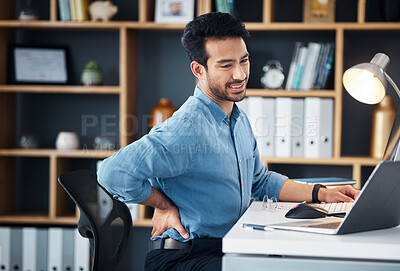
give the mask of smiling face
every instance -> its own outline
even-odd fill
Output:
[[[195,61],[192,62],[192,71],[199,81],[199,86],[202,91],[215,102],[225,111],[225,109],[231,110],[234,102],[240,101],[244,99],[246,92],[246,85],[248,81],[249,73],[249,55],[244,40],[239,37],[225,39],[210,39],[206,40],[205,46],[208,57],[207,64],[207,69],[203,66]],[[230,114],[230,111],[226,113]]]

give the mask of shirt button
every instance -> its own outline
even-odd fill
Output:
[[[243,162],[241,161],[243,160],[239,159],[239,163]]]

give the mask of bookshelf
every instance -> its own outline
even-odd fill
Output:
[[[143,35],[177,35],[184,29],[184,24],[155,24],[154,19],[155,0],[133,0],[137,14],[130,20],[121,20],[106,22],[62,22],[58,20],[57,0],[50,0],[46,19],[35,21],[16,21],[16,1],[0,0],[0,87],[0,223],[41,224],[76,224],[79,216],[77,209],[71,206],[72,202],[57,183],[58,176],[63,172],[74,169],[79,165],[92,165],[96,160],[105,158],[111,155],[114,151],[99,151],[91,149],[72,151],[61,151],[51,148],[25,150],[17,148],[17,138],[20,128],[17,124],[20,95],[46,96],[51,95],[52,99],[72,97],[96,104],[96,97],[106,100],[112,100],[115,113],[119,118],[116,137],[120,147],[126,146],[140,136],[135,131],[135,124],[130,120],[137,115],[139,94],[146,91],[140,84],[139,76],[146,67],[140,62],[139,45],[143,46]],[[335,43],[335,59],[332,88],[316,91],[265,90],[255,83],[249,82],[248,96],[275,97],[326,97],[334,99],[334,146],[333,157],[328,159],[278,158],[263,158],[263,162],[272,168],[298,165],[306,167],[321,166],[347,167],[351,178],[357,179],[357,186],[361,188],[364,173],[380,161],[361,154],[357,156],[349,156],[343,150],[343,142],[352,137],[343,128],[344,122],[349,116],[344,114],[344,94],[341,79],[344,69],[352,63],[345,62],[348,48],[347,39],[355,33],[362,35],[377,31],[390,34],[400,32],[400,22],[390,22],[368,21],[368,3],[364,0],[350,1],[356,9],[351,21],[328,23],[319,23],[287,22],[277,20],[275,14],[282,4],[272,0],[258,0],[256,5],[263,7],[260,11],[261,20],[256,22],[245,22],[247,29],[258,39],[259,35],[270,34],[278,40],[281,34],[291,33],[314,36],[317,40],[319,36],[327,34],[329,39]],[[45,31],[69,33],[66,39],[78,33],[89,33],[96,37],[106,34],[106,39],[111,39],[116,45],[111,49],[116,50],[117,58],[113,81],[101,86],[81,86],[77,79],[73,85],[64,86],[48,85],[7,85],[7,47],[9,43],[17,41],[21,33],[29,33],[38,31],[51,40],[52,36]],[[39,196],[47,198],[41,206],[44,212],[32,212],[24,213],[16,210],[21,200],[16,182],[18,178],[17,165],[25,165],[39,159],[48,179],[39,183],[48,186],[48,194]],[[139,219],[133,225],[142,226],[151,226],[151,210],[140,205],[139,210]],[[196,5],[196,15],[215,10],[215,3],[211,0],[197,0]],[[247,4],[245,0],[238,0],[242,5]],[[292,51],[283,53],[291,55]],[[178,63],[183,66],[188,63]],[[289,44],[290,49],[294,44]],[[157,91],[155,96],[160,95]]]

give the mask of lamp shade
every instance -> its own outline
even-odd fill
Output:
[[[363,103],[370,104],[376,104],[380,102],[385,97],[386,93],[386,86],[387,84],[385,70],[389,61],[389,57],[382,53],[378,53],[373,58],[370,63],[364,63],[356,65],[346,70],[343,76],[343,83],[345,88],[350,95],[357,100]]]

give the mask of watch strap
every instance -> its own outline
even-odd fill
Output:
[[[321,187],[324,188],[326,188],[326,186],[319,184],[315,184],[312,191],[312,203],[318,203],[320,202],[318,198],[318,193]]]

